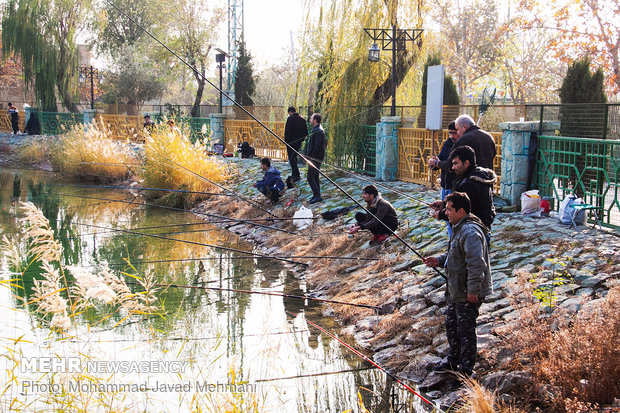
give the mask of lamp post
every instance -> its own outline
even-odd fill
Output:
[[[222,102],[223,98],[222,89],[222,72],[225,60],[226,54],[224,53],[219,53],[217,54],[216,55],[216,62],[218,63],[219,75],[219,88],[220,92],[219,105],[219,113],[222,113]]]
[[[85,83],[87,75],[90,77],[90,81],[91,109],[95,110],[94,109],[94,78],[95,76],[99,79],[98,69],[94,69],[92,65],[90,66],[79,66],[79,81],[81,84]]]
[[[393,52],[392,53],[391,78],[392,88],[391,116],[396,116],[396,54],[397,50],[405,50],[406,42],[412,42],[416,40],[421,36],[423,29],[397,29],[393,24],[391,30],[387,29],[364,28],[365,33],[370,36],[373,41],[372,45],[369,49],[368,60],[371,62],[378,62],[381,49]],[[382,43],[380,49],[377,43]]]

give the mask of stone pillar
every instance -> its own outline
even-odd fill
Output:
[[[84,124],[86,125],[91,124],[94,122],[96,113],[96,110],[92,109],[85,109],[83,112],[84,120]]]
[[[211,139],[213,145],[218,144],[225,145],[224,125],[224,121],[226,118],[226,114],[215,113],[211,113],[209,116],[210,121]]]
[[[383,181],[393,181],[397,179],[398,155],[398,141],[397,132],[401,122],[401,118],[397,116],[393,117],[382,117],[380,123],[377,123],[376,136],[376,179]]]
[[[499,124],[499,128],[503,131],[502,138],[501,185],[501,196],[510,202],[511,205],[520,205],[520,195],[527,190],[527,183],[529,170],[528,157],[528,152],[530,144],[530,137],[533,132],[539,133],[541,125],[540,121],[530,121],[528,122],[505,122]],[[555,130],[559,129],[560,125],[559,122],[548,121],[542,123],[542,135],[555,135]]]
[[[24,108],[25,116],[25,125],[27,125],[30,118],[31,113],[37,113],[38,115],[38,108],[29,106]]]

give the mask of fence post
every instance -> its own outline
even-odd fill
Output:
[[[95,120],[96,110],[92,109],[85,109],[83,113],[84,117],[84,124],[86,125],[94,123]]]
[[[543,123],[532,121],[534,122],[505,122],[499,124],[499,128],[503,131],[502,138],[502,146],[501,151],[502,155],[501,168],[501,196],[507,200],[512,205],[520,205],[520,195],[528,189],[528,174],[534,172],[534,168],[530,168],[528,159],[531,133],[536,131],[537,127],[542,129],[543,134],[553,131],[559,127],[559,122],[547,122]]]
[[[604,104],[605,109],[604,113],[603,128],[603,136],[602,138],[604,141],[607,137],[607,133],[609,116],[609,104]]]
[[[401,122],[401,117],[395,116],[396,117],[387,116],[381,118],[381,123],[377,123],[376,139],[377,143],[376,154],[376,179],[383,181],[393,181],[397,179],[398,163],[398,128]]]

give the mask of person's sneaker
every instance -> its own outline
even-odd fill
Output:
[[[385,234],[383,235],[379,235],[377,239],[377,245],[381,245],[382,244],[388,239],[389,235]]]
[[[322,197],[320,197],[314,198],[314,197],[309,200],[309,204],[313,204],[318,202],[322,202],[323,201]]]
[[[441,362],[434,367],[433,366],[433,371],[438,372],[452,371],[456,371],[458,370],[458,366],[454,364],[447,360]]]
[[[377,244],[379,237],[380,236],[376,234],[372,236],[374,237],[369,241],[369,245],[372,246]]]

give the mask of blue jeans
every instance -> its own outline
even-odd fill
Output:
[[[441,188],[441,199],[444,200],[445,200],[446,196],[452,192],[451,189],[447,189]],[[452,233],[452,228],[450,223],[448,222],[446,222],[446,226],[449,238],[451,237]]]

